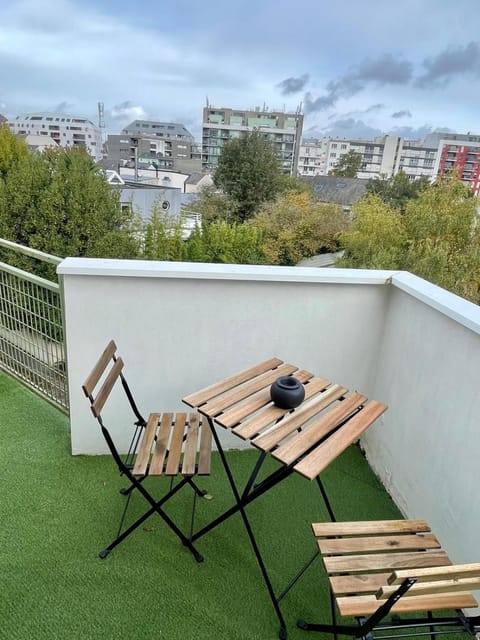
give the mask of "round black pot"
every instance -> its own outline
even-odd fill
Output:
[[[305,395],[305,389],[303,385],[299,380],[292,376],[283,376],[278,378],[271,386],[270,393],[272,401],[279,407],[285,409],[292,409],[298,407],[304,399]]]

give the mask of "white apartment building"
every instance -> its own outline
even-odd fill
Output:
[[[101,130],[91,121],[83,117],[56,113],[35,113],[18,115],[7,122],[13,133],[23,135],[49,136],[61,147],[84,147],[94,160],[99,161],[102,157],[102,137]]]
[[[314,141],[303,141],[300,149],[298,167],[299,175],[313,176],[318,175],[328,175],[343,156],[352,150],[362,155],[362,166],[356,177],[364,179],[390,177],[403,170],[412,180],[425,176],[431,178],[435,175],[434,171],[437,148],[426,145],[423,141],[409,141],[399,137],[386,135],[370,140],[323,139]]]

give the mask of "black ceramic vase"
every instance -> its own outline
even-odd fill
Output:
[[[276,406],[285,409],[292,409],[299,406],[305,398],[305,389],[302,383],[294,377],[290,376],[283,376],[278,378],[271,386],[270,392],[272,400]]]

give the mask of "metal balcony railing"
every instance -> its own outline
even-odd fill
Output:
[[[6,263],[0,261],[0,368],[18,379],[68,414],[68,394],[67,371],[65,359],[63,299],[61,285]],[[57,265],[62,259],[6,240],[0,239],[0,247],[7,248],[18,254],[26,255],[41,261]]]

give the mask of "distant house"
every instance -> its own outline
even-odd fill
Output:
[[[320,202],[328,203],[332,203],[340,205],[345,209],[349,209],[354,204],[359,201],[366,192],[369,180],[354,178],[347,178],[331,176],[317,176],[311,177],[303,176],[299,178],[301,182],[311,185],[316,196]]]
[[[46,148],[58,147],[57,143],[54,139],[49,136],[45,136],[34,134],[28,134],[24,135],[19,135],[25,142],[30,150],[38,151],[39,153],[43,152]]]
[[[7,122],[7,118],[1,114],[0,115],[0,125]]]

